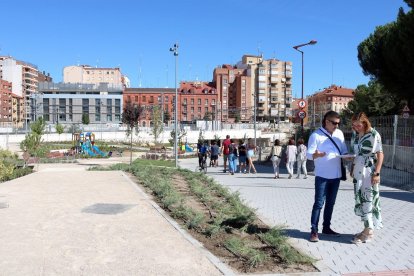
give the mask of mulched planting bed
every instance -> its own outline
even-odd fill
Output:
[[[284,234],[283,228],[272,229],[263,223],[255,216],[254,211],[243,204],[238,195],[233,194],[203,174],[191,172],[186,170],[146,166],[133,166],[125,170],[134,175],[136,182],[144,187],[148,194],[153,195],[154,200],[196,239],[202,243],[210,252],[239,273],[288,273],[315,272],[319,271],[312,264],[315,260],[299,253],[286,242],[287,238]]]

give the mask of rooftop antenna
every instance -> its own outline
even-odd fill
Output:
[[[80,56],[78,53],[77,59],[78,57],[77,62],[77,66],[80,66]]]
[[[98,68],[99,61],[99,57],[96,62],[96,68]]]
[[[258,52],[258,55],[261,60],[263,58],[263,54],[261,50],[261,43],[259,40],[257,48]]]
[[[141,60],[141,56],[139,59],[139,65],[138,80],[139,83],[138,86],[140,89],[142,86],[142,71]]]

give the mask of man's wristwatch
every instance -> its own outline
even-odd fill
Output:
[[[374,173],[371,175],[376,176],[380,176],[380,173]]]

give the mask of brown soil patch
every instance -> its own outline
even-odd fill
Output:
[[[227,231],[222,231],[212,237],[208,236],[199,229],[188,229],[184,221],[176,220],[184,229],[200,242],[213,254],[223,262],[227,264],[233,269],[239,273],[290,273],[319,272],[314,266],[309,264],[296,264],[290,265],[286,263],[280,258],[276,249],[266,244],[259,238],[258,233],[267,231],[269,227],[259,220],[255,220],[254,225],[256,229],[255,233],[249,233],[249,231],[240,231],[240,229],[230,227]],[[268,257],[266,261],[256,267],[251,267],[247,260],[230,252],[224,245],[225,241],[232,237],[237,237],[242,239],[246,244],[250,244],[254,248],[264,252]],[[182,176],[178,175],[174,175],[172,182],[176,190],[186,198],[186,206],[190,206],[195,210],[204,214],[206,218],[212,218],[216,215],[192,193],[188,184]],[[146,187],[143,187],[147,193],[153,195],[152,191]],[[154,201],[160,203],[157,198],[153,196]],[[166,212],[171,214],[170,209],[165,209]],[[224,200],[218,196],[217,199]]]

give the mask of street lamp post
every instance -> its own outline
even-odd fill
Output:
[[[301,53],[302,72],[301,89],[301,100],[305,99],[304,98],[304,52],[298,49],[301,47],[308,45],[313,45],[317,43],[317,41],[315,40],[311,40],[310,42],[303,44],[298,45],[293,47],[293,48]],[[304,131],[303,124],[303,118],[301,118],[301,130],[302,136]]]
[[[178,167],[178,149],[177,151],[178,145],[178,129],[177,125],[178,117],[178,100],[177,81],[177,68],[178,50],[179,46],[176,42],[173,47],[170,48],[170,51],[174,53],[175,59],[175,100],[174,104],[175,112],[175,117],[174,121],[175,121],[174,127],[175,131],[174,144],[175,166],[176,167]]]

